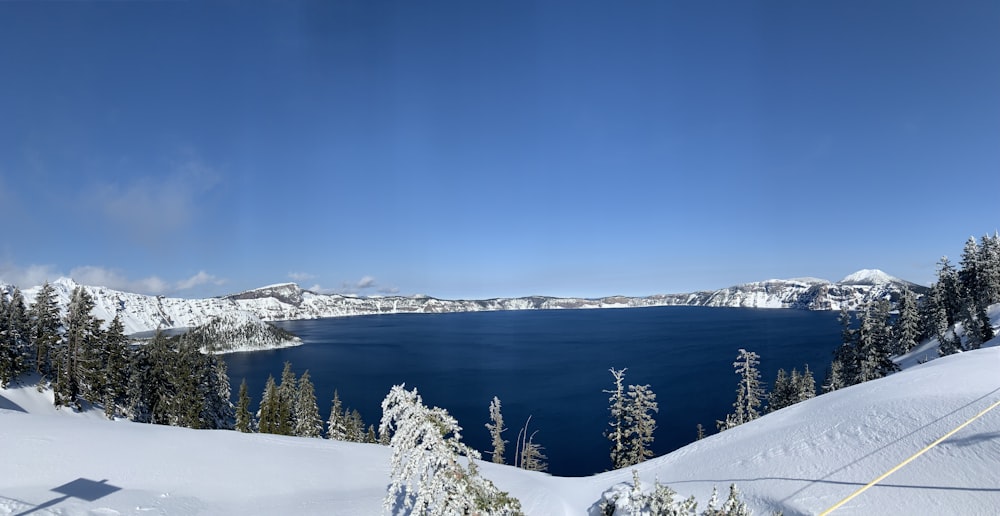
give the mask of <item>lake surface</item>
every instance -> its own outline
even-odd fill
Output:
[[[695,440],[698,422],[715,434],[715,422],[731,411],[738,379],[731,367],[740,347],[759,353],[763,378],[770,386],[779,368],[801,370],[808,363],[819,386],[841,336],[836,312],[694,307],[657,307],[649,308],[380,315],[281,322],[276,324],[300,336],[306,343],[300,347],[225,355],[235,399],[241,380],[246,377],[255,411],[269,373],[279,378],[285,361],[290,361],[297,375],[309,369],[325,421],[335,388],[346,406],[358,409],[367,424],[379,424],[381,401],[394,384],[405,383],[408,389],[416,387],[427,405],[446,408],[464,429],[463,440],[480,451],[490,450],[488,405],[494,395],[501,399],[509,444],[505,457],[511,462],[519,429],[531,414],[530,432],[538,430],[535,439],[548,457],[549,473],[578,477],[610,469],[609,442],[602,436],[609,423],[607,390],[613,387],[609,368],[628,368],[625,384],[649,384],[658,397],[659,409],[653,449],[657,457]]]

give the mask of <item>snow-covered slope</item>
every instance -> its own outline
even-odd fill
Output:
[[[837,283],[811,278],[754,282],[715,291],[635,297],[615,296],[592,299],[537,296],[478,300],[445,300],[424,296],[360,297],[318,294],[304,289],[293,283],[276,284],[219,298],[185,299],[127,293],[102,287],[84,286],[95,302],[95,315],[107,322],[120,312],[126,333],[148,332],[159,329],[182,328],[204,325],[221,316],[238,311],[248,312],[265,321],[306,319],[387,313],[434,313],[505,310],[605,308],[661,306],[685,306],[783,308],[823,310],[855,309],[874,299],[895,298],[905,285],[921,294],[926,288],[899,280],[877,270],[865,270],[851,275]],[[60,306],[65,309],[76,283],[69,279],[61,278],[53,283]],[[33,287],[24,292],[26,303],[33,303],[39,287]],[[0,286],[0,291],[11,290],[10,286]]]
[[[194,430],[101,420],[96,416],[54,410],[46,397],[31,386],[0,390],[0,515],[36,510],[31,514],[308,514],[377,515],[388,480],[390,450],[381,446],[222,431]],[[694,495],[704,507],[714,485],[723,490],[735,482],[756,515],[781,510],[785,515],[818,514],[999,399],[1000,348],[992,347],[938,359],[881,379],[827,394],[776,412],[636,466],[647,488],[657,479],[685,496]],[[839,514],[995,514],[1000,504],[1000,438],[1000,411],[990,412],[834,513]],[[611,485],[631,481],[631,468],[582,478],[562,478],[484,463],[481,472],[520,500],[528,515],[586,515]],[[659,417],[668,417],[669,405],[664,403]]]

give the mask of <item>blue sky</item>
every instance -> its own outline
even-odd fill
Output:
[[[217,2],[0,3],[0,204],[5,222],[0,245],[0,279],[26,286],[63,275],[127,290],[187,297],[217,295],[289,280],[327,292],[426,294],[450,299],[543,294],[572,296],[641,295],[705,289],[776,277],[816,276],[835,280],[861,268],[876,268],[913,281],[929,283],[940,255],[958,256],[965,239],[1000,227],[1000,4],[993,2],[510,2]]]

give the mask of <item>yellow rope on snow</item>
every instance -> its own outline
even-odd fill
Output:
[[[826,516],[835,510],[839,508],[876,484],[880,482],[929,450],[936,446],[988,412],[1000,405],[1000,400],[994,403],[971,418],[914,454],[883,474],[857,490],[850,495],[821,513],[820,516]]]

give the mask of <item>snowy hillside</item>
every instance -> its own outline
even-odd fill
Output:
[[[205,353],[222,353],[254,351],[302,345],[301,339],[260,319],[255,315],[246,311],[233,310],[217,317],[207,324],[191,329],[187,334],[187,338],[192,341]]]
[[[95,301],[94,316],[109,322],[116,313],[120,314],[127,334],[167,329],[196,327],[209,323],[224,315],[245,312],[265,321],[307,319],[388,313],[436,313],[507,310],[605,308],[663,306],[686,306],[780,308],[823,310],[855,309],[875,299],[896,297],[905,285],[920,294],[927,289],[895,278],[876,270],[862,270],[837,283],[811,278],[754,282],[715,291],[635,297],[615,296],[593,299],[537,296],[478,300],[445,300],[424,296],[357,297],[334,294],[318,294],[304,289],[293,283],[276,284],[219,298],[185,299],[127,293],[102,287],[83,286]],[[59,305],[64,310],[77,283],[70,279],[60,278],[53,283]],[[40,287],[33,287],[24,291],[25,303],[32,303]],[[10,291],[13,287],[0,285],[0,292]]]
[[[101,420],[101,415],[54,410],[50,395],[28,387],[0,390],[0,454],[6,467],[0,469],[0,515],[36,510],[31,514],[316,514],[377,515],[388,480],[390,449],[380,446],[226,431],[197,430]],[[785,515],[818,514],[999,399],[996,371],[1000,368],[1000,348],[992,347],[937,359],[882,379],[860,384],[800,403],[636,466],[647,488],[657,479],[685,496],[694,494],[703,509],[714,485],[724,489],[734,481],[756,515],[781,510]],[[990,412],[838,510],[833,514],[994,514],[999,504],[1000,440],[996,440],[1000,409]],[[582,478],[562,478],[484,463],[481,472],[520,500],[528,515],[586,515],[609,487],[621,482],[631,482],[631,468]],[[669,417],[669,403],[662,404],[660,417]],[[480,422],[464,422],[467,428],[477,428]]]

